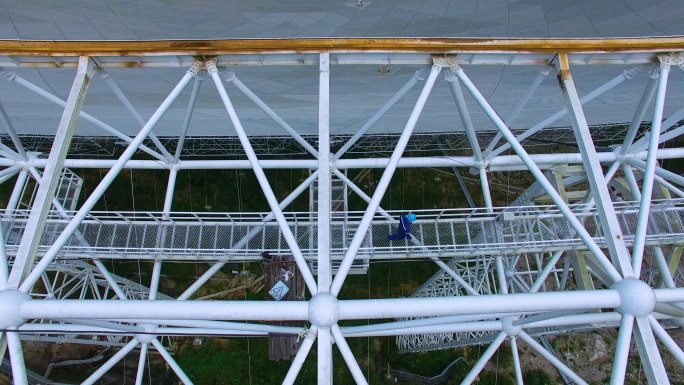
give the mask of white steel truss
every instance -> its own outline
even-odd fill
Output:
[[[684,365],[684,353],[668,333],[684,324],[681,252],[684,235],[684,201],[684,178],[657,162],[684,158],[684,148],[658,148],[662,142],[675,139],[682,133],[677,113],[663,121],[670,65],[681,65],[682,38],[554,41],[500,40],[474,42],[444,39],[376,40],[216,41],[182,47],[165,42],[131,43],[45,43],[45,50],[15,42],[0,42],[0,63],[6,67],[44,67],[78,68],[66,102],[6,69],[2,76],[65,108],[48,157],[27,151],[12,124],[12,110],[0,110],[0,116],[13,145],[0,145],[0,181],[16,179],[7,210],[1,212],[0,283],[0,352],[9,354],[15,384],[28,383],[20,336],[59,336],[78,343],[85,336],[116,335],[107,342],[122,348],[82,383],[93,384],[123,357],[140,347],[136,384],[142,383],[148,348],[155,348],[183,383],[193,383],[161,341],[162,336],[298,334],[305,338],[283,383],[294,383],[314,342],[318,343],[317,366],[319,384],[333,383],[333,344],[337,346],[356,383],[368,383],[346,339],[357,337],[398,336],[401,350],[424,350],[471,343],[490,344],[462,382],[471,384],[504,341],[510,340],[518,384],[522,382],[518,344],[522,341],[577,384],[587,383],[571,368],[533,338],[538,335],[595,328],[619,328],[611,384],[623,383],[632,335],[650,384],[670,383],[657,339],[680,365]],[[465,167],[478,177],[484,208],[418,210],[411,242],[387,241],[397,212],[385,211],[380,205],[397,168]],[[292,254],[310,294],[309,301],[193,301],[190,297],[230,260],[255,260],[264,251]],[[330,122],[336,109],[329,84],[337,66],[378,64],[417,67],[408,82],[335,152],[331,150]],[[269,67],[279,65],[318,66],[317,139],[307,140],[239,79],[240,73],[221,72],[227,66]],[[178,170],[253,169],[271,213],[181,213],[171,210]],[[357,262],[372,259],[429,258],[443,270],[410,298],[338,299],[346,278]],[[585,103],[625,81],[647,73],[656,80],[648,82],[629,127],[620,145],[607,151],[596,146],[583,111]],[[445,80],[464,128],[472,154],[455,156],[405,153],[435,88]],[[203,81],[212,85],[242,148],[244,157],[188,159],[182,152]],[[123,168],[169,170],[163,212],[97,212],[92,209]],[[188,69],[147,121],[104,68],[121,67],[179,67]],[[541,69],[505,122],[468,75],[471,66],[536,66]],[[304,149],[293,159],[261,159],[225,84],[231,83]],[[356,143],[421,80],[421,90],[387,158],[347,156]],[[98,69],[102,79],[141,126],[133,138],[81,109],[90,80]],[[567,106],[521,134],[510,128],[552,66],[559,72],[560,89]],[[70,145],[79,117],[121,139],[126,147],[107,160],[71,152]],[[520,143],[566,114],[570,116],[578,152],[534,154]],[[176,260],[207,260],[215,263],[175,300],[158,292],[163,264]],[[492,201],[491,173],[528,170],[536,182],[514,206],[498,209]],[[187,110],[174,149],[152,132],[172,105],[192,82]],[[571,71],[578,66],[623,65],[618,76],[581,98]],[[150,259],[154,264],[148,288],[108,272],[101,259]],[[311,175],[280,201],[264,169],[308,169]],[[81,204],[74,203],[78,181],[63,168],[108,168],[107,173]],[[369,204],[364,212],[332,213],[333,189],[340,181]],[[384,168],[373,192],[367,194],[345,176],[344,170]],[[304,213],[285,212],[290,203],[314,184],[316,208]],[[477,108],[490,120],[501,136],[481,135],[470,118]],[[581,178],[551,179],[546,171],[572,164],[584,171]],[[29,176],[39,183],[27,210],[20,209],[20,198]],[[581,204],[570,204],[565,188],[582,182],[588,186]],[[625,200],[608,188],[618,169],[623,169]],[[589,285],[571,291],[570,274],[578,281],[583,268],[590,276]],[[653,99],[652,119],[641,139],[634,141]],[[542,190],[552,206],[532,204]],[[276,321],[302,321],[302,327],[270,325]],[[348,326],[345,321],[370,320],[368,325]],[[644,249],[654,254],[647,263]]]

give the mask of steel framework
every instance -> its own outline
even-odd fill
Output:
[[[525,343],[577,384],[586,384],[579,374],[533,338],[538,334],[592,328],[619,328],[610,383],[624,383],[630,343],[635,341],[649,384],[670,383],[661,350],[665,348],[679,365],[684,365],[684,353],[669,333],[684,324],[684,290],[681,286],[680,254],[684,230],[682,202],[684,178],[658,161],[684,158],[684,148],[660,146],[682,134],[683,109],[664,120],[663,112],[671,66],[683,67],[679,52],[684,49],[682,37],[604,40],[504,40],[426,39],[255,40],[190,42],[0,42],[2,77],[62,106],[63,112],[46,156],[26,150],[9,114],[0,109],[0,117],[11,143],[0,145],[0,181],[16,181],[6,210],[2,212],[0,259],[1,356],[8,351],[15,384],[28,384],[20,336],[72,336],[74,341],[98,335],[122,335],[122,348],[82,383],[91,385],[133,349],[141,348],[136,384],[142,384],[147,350],[154,347],[184,383],[193,383],[160,340],[165,335],[235,335],[300,334],[305,338],[282,383],[293,384],[315,341],[319,384],[332,384],[333,344],[337,346],[356,383],[365,384],[366,378],[346,339],[355,337],[439,334],[429,342],[400,343],[405,350],[428,345],[450,346],[452,340],[490,344],[462,382],[471,384],[504,341],[510,341],[518,384],[523,382],[517,343]],[[398,167],[455,167],[471,169],[479,178],[485,207],[466,210],[441,209],[421,212],[412,241],[398,244],[385,241],[394,214],[379,206]],[[248,260],[266,249],[293,255],[310,294],[309,301],[292,302],[190,300],[193,294],[231,259]],[[339,148],[331,140],[330,123],[335,101],[330,98],[330,78],[338,65],[380,65],[415,66],[415,76]],[[133,138],[81,109],[93,76],[113,67],[183,67],[187,71],[148,120],[143,118],[110,76],[101,77],[141,125]],[[318,70],[318,137],[314,140],[304,138],[244,84],[226,66],[257,66],[265,69],[278,65],[315,66]],[[171,208],[179,169],[252,169],[272,212],[268,213],[175,213]],[[375,299],[337,299],[347,276],[361,258],[399,259],[412,257],[429,258],[444,272],[420,289],[429,296]],[[445,81],[454,99],[471,152],[466,155],[404,154],[436,83]],[[183,155],[189,125],[203,83],[213,83],[244,156],[191,159]],[[169,170],[169,180],[162,213],[93,212],[94,206],[123,168]],[[582,107],[621,83],[640,76],[648,82],[627,129],[613,148],[597,147]],[[539,66],[541,74],[528,86],[513,112],[503,120],[468,74],[470,66]],[[302,155],[288,160],[260,159],[225,84],[229,83],[254,103],[293,139]],[[392,139],[390,155],[345,156],[411,88],[422,81],[422,88],[399,135]],[[548,72],[556,70],[565,107],[517,135],[510,127]],[[159,293],[162,265],[176,259],[213,261],[213,266],[174,300]],[[102,159],[70,151],[79,117],[126,143],[113,157]],[[531,153],[520,143],[567,115],[570,119],[577,153]],[[528,171],[536,182],[515,205],[496,209],[490,188],[491,172]],[[64,101],[16,74],[10,67],[77,68],[68,98]],[[155,262],[148,289],[109,272],[101,259],[149,259]],[[152,131],[187,86],[191,87],[186,117],[173,146]],[[580,98],[570,67],[618,65],[614,78]],[[75,205],[73,181],[64,168],[109,168],[102,181],[81,204]],[[311,175],[279,202],[264,169],[310,169]],[[363,213],[334,210],[334,191],[341,183],[368,203]],[[345,176],[345,169],[384,169],[370,196]],[[306,213],[284,212],[285,207],[314,184],[316,208]],[[473,107],[479,108],[497,129],[499,135],[481,134],[470,118]],[[38,182],[27,210],[20,209],[21,196],[29,177]],[[580,177],[550,177],[548,171],[567,166],[581,169]],[[626,183],[624,200],[608,187],[619,171]],[[580,183],[586,191],[578,204],[570,204],[570,187]],[[311,326],[290,327],[271,325],[270,321],[301,321]],[[532,205],[541,190],[552,206]],[[365,326],[343,326],[347,320],[374,320]],[[644,135],[637,139],[648,112],[653,111]],[[567,285],[571,271],[578,285]]]

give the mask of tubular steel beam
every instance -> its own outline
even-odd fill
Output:
[[[18,288],[33,266],[36,255],[45,226],[46,220],[52,205],[52,200],[55,195],[62,172],[64,163],[75,129],[84,98],[94,72],[94,63],[90,57],[80,57],[78,69],[70,91],[55,137],[46,166],[43,172],[42,182],[38,187],[35,200],[25,228],[25,234],[20,243],[15,262],[7,283],[7,287]]]
[[[630,263],[629,253],[626,247],[620,224],[617,217],[609,194],[607,182],[600,164],[595,157],[597,153],[594,144],[570,70],[566,54],[560,54],[560,77],[564,94],[566,98],[573,128],[580,152],[582,153],[583,163],[600,218],[609,252],[613,262],[619,269],[624,277],[631,277],[635,274]],[[649,158],[653,157],[652,153]]]
[[[57,239],[26,279],[20,286],[21,291],[27,292],[38,279],[55,257],[63,246],[77,229],[80,224],[97,202],[122,169],[124,164],[132,157],[134,153],[181,92],[194,76],[196,72],[195,67],[186,73],[145,125],[99,184],[94,190]]]

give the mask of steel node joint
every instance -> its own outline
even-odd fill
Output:
[[[432,70],[440,70],[445,67],[450,68],[459,68],[455,56],[433,56],[433,65]]]
[[[620,304],[615,310],[622,314],[629,314],[638,317],[642,317],[651,314],[654,310],[657,302],[654,290],[647,283],[635,278],[625,278],[615,283],[611,288],[617,292],[620,298]]]
[[[0,313],[0,329],[5,329],[18,327],[24,324],[27,320],[19,315],[22,304],[30,300],[30,296],[27,294],[15,289],[8,289],[0,291],[0,309],[3,309]]]
[[[207,70],[210,74],[218,71],[216,66],[217,60],[216,58],[212,58],[208,59],[196,59],[193,64],[187,71],[195,78],[201,70]]]

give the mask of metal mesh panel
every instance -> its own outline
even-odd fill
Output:
[[[291,252],[276,222],[263,222],[264,214],[222,214],[176,213],[167,218],[160,213],[130,213],[92,212],[78,228],[83,240],[73,235],[59,254],[63,258],[87,258],[94,255],[104,258],[144,258],[228,260],[259,260],[263,251],[286,254]],[[419,219],[413,224],[412,234],[423,245],[415,245],[407,241],[390,241],[386,236],[394,232],[397,222],[378,215],[374,219],[359,251],[358,259],[437,256],[470,257],[480,255],[513,255],[546,252],[563,249],[587,249],[565,218],[553,206],[539,206],[534,208],[522,207],[512,211],[488,213],[480,210],[450,210],[417,212]],[[653,203],[650,215],[647,245],[666,245],[683,243],[684,200],[668,200]],[[289,226],[306,258],[312,260],[316,258],[315,213],[287,213]],[[331,223],[332,257],[333,261],[341,259],[358,227],[362,213],[350,212],[345,220],[335,220]],[[29,212],[20,210],[13,213],[6,213],[2,219],[9,254],[13,255],[19,242]],[[605,241],[595,208],[579,205],[572,207],[578,218],[600,247],[605,247]],[[616,205],[616,212],[628,245],[632,245],[639,207],[634,203],[625,202]],[[48,219],[39,253],[44,253],[54,242],[67,224],[67,220],[53,213]]]

